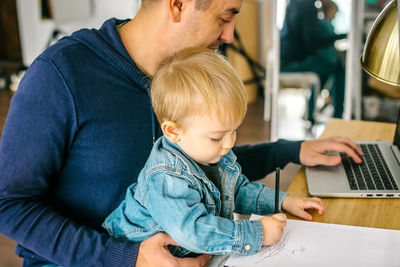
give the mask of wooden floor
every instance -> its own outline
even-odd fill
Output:
[[[251,144],[269,141],[269,123],[263,120],[263,102],[261,99],[249,105],[246,117],[241,126],[239,127],[237,137],[237,145],[246,144]],[[22,266],[22,261],[19,257],[15,256],[14,250],[15,248],[15,242],[0,234],[0,267],[13,267]],[[2,132],[11,97],[10,91],[4,91],[0,90],[0,133]],[[290,164],[281,172],[281,190],[286,191],[293,178],[299,169],[299,165]],[[272,188],[274,179],[272,173],[261,181],[265,183]]]

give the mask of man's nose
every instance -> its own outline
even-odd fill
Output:
[[[224,25],[224,26],[219,39],[223,42],[226,43],[232,43],[234,39],[234,33],[235,23],[233,19],[232,21]]]

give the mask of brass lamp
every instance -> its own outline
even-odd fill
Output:
[[[399,41],[399,32],[397,0],[393,0],[384,8],[375,21],[367,37],[364,47],[364,51],[361,57],[361,64],[364,70],[371,76],[384,83],[400,88],[400,64]]]

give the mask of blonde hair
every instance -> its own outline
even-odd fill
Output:
[[[187,48],[177,53],[172,57],[169,58],[161,65],[153,79],[151,89],[151,95],[153,108],[160,123],[167,121],[182,122],[183,119],[189,115],[202,115],[215,116],[220,123],[240,123],[243,119],[245,115],[247,107],[246,93],[243,84],[238,75],[231,65],[223,56],[219,55],[213,51],[205,48]]]

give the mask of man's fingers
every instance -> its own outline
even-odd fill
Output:
[[[174,246],[179,246],[179,244],[174,241],[168,234],[161,232],[155,235],[160,241],[161,243],[162,241],[163,246],[173,245]]]
[[[356,151],[359,156],[363,156],[364,154],[358,145],[350,139],[349,138],[341,137],[333,137],[333,140],[337,142],[339,142],[345,144],[350,147],[355,151]]]
[[[362,161],[360,155],[358,155],[354,149],[346,144],[335,142],[329,142],[326,147],[325,150],[328,151],[333,151],[341,153],[345,153],[350,157],[357,163],[361,163]],[[337,156],[331,156],[327,155],[330,157],[339,157]]]
[[[341,161],[341,157],[339,156],[323,155],[318,154],[317,156],[319,156],[319,161],[314,163],[315,164],[310,164],[310,166],[321,165],[331,166],[335,166],[339,164]]]
[[[210,261],[212,256],[208,254],[203,254],[201,255],[196,258],[199,262],[201,267],[209,266],[208,265],[208,264]]]
[[[303,165],[310,166],[322,165],[331,166],[335,166],[341,162],[340,156],[328,155],[325,153],[329,152],[335,152],[344,153],[348,155],[353,161],[357,163],[361,163],[362,161],[361,157],[364,155],[360,148],[351,139],[343,137],[332,137],[316,140],[310,141],[306,141],[302,142],[301,146],[300,155],[300,161]]]
[[[345,145],[343,145],[343,149],[342,150],[338,150],[338,152],[346,153],[348,156],[352,158],[354,162],[359,163],[363,162],[362,161],[361,157],[351,148]]]
[[[344,144],[350,147],[355,151],[356,151],[359,156],[363,156],[364,154],[359,146],[352,140],[348,138],[344,137],[333,137],[333,140],[340,143]]]
[[[212,255],[207,254],[203,254],[197,257],[197,259],[199,259],[201,264],[203,264],[200,266],[205,266],[210,262]]]
[[[187,266],[196,267],[206,267],[208,264],[211,258],[211,255],[205,254],[203,254],[195,258],[180,258],[177,265],[179,267],[189,267]]]
[[[154,266],[177,267],[195,266],[196,267],[206,267],[211,257],[212,256],[204,254],[194,258],[179,258],[172,255],[168,249],[168,245],[179,246],[168,234],[161,232],[143,241],[140,246],[137,260],[135,266],[146,267]]]

